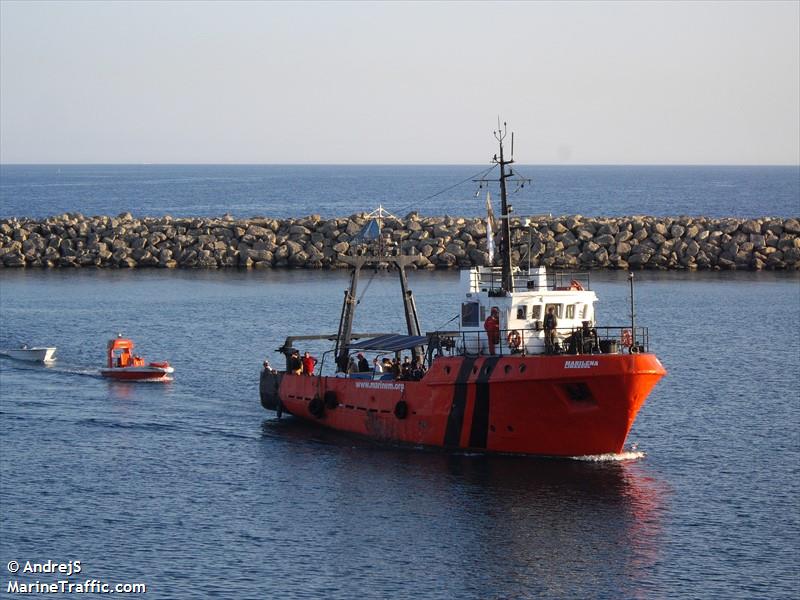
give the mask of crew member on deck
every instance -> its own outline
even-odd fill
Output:
[[[421,380],[425,373],[424,367],[421,361],[418,357],[415,357],[412,363],[410,374],[410,380],[417,381]]]
[[[591,353],[598,350],[597,334],[596,329],[590,327],[591,323],[586,320],[582,322],[581,334],[582,344],[581,352],[586,353]]]
[[[554,353],[556,346],[556,332],[558,321],[554,311],[554,307],[548,307],[547,313],[544,318],[544,323],[543,323],[545,334],[545,348],[547,353]]]
[[[358,361],[357,366],[358,364],[358,372],[367,372],[371,371],[369,363],[362,353],[357,354]]]
[[[303,365],[299,355],[299,350],[293,350],[289,358],[288,362],[288,366],[289,372],[298,375],[302,374],[303,369]]]
[[[314,368],[318,361],[315,357],[312,357],[307,350],[304,354],[302,361],[303,365],[303,375],[313,376]]]
[[[495,345],[499,343],[500,339],[499,310],[497,307],[493,307],[490,312],[490,315],[486,319],[484,323],[484,328],[487,333],[489,353],[494,356],[495,352]]]
[[[406,356],[401,366],[401,370],[400,379],[403,380],[410,380],[411,374],[411,366],[410,357]]]

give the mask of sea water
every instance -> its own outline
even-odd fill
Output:
[[[382,206],[400,217],[414,210],[423,215],[485,216],[486,188],[473,179],[497,179],[497,169],[489,172],[481,165],[419,166],[292,165],[0,165],[0,217],[42,217],[77,211],[87,215],[114,215],[129,211],[136,217],[172,215],[176,217],[221,216],[226,213],[238,218],[261,216],[285,218],[316,214],[326,217],[340,217]],[[514,165],[515,174],[530,181],[507,180],[515,215],[660,216],[757,217],[761,216],[800,217],[800,166],[535,166]]]
[[[58,361],[50,368],[0,358],[0,582],[5,593],[9,580],[55,582],[65,576],[7,573],[8,562],[81,561],[82,573],[72,581],[145,582],[149,598],[292,598],[793,598],[800,588],[797,560],[800,541],[800,464],[798,382],[800,367],[800,279],[795,273],[637,273],[637,323],[650,328],[652,348],[670,373],[656,386],[635,423],[624,455],[578,460],[489,456],[383,445],[324,430],[261,409],[258,396],[259,369],[264,357],[281,366],[277,349],[287,335],[335,332],[347,273],[299,271],[5,270],[0,273],[0,346],[24,342],[58,346]],[[147,360],[168,360],[177,370],[171,383],[141,384],[108,381],[98,376],[107,340],[119,332],[132,337]],[[365,273],[355,329],[394,330],[404,326],[396,275]],[[456,272],[411,273],[410,278],[424,331],[442,327],[459,312]],[[628,322],[628,284],[624,273],[592,273],[600,324],[623,325]],[[330,346],[309,343],[301,347],[323,359]]]

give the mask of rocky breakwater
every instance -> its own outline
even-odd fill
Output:
[[[345,268],[339,257],[349,252],[366,220],[365,213],[330,220],[315,216],[293,219],[254,218],[240,221],[231,217],[182,219],[169,217],[136,219],[128,212],[115,217],[66,214],[39,220],[14,218],[0,220],[0,265],[4,267],[209,268],[229,267],[252,268]],[[512,257],[515,264],[543,265],[568,269],[732,269],[761,270],[800,269],[800,223],[794,218],[731,219],[640,217],[597,218],[570,216],[532,219],[527,226],[519,219],[512,220]],[[420,269],[455,268],[486,264],[486,223],[479,218],[423,217],[413,212],[402,219],[387,219],[382,230],[386,239],[404,253],[416,255],[415,266]]]

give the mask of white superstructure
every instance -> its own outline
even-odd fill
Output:
[[[586,321],[591,329],[595,327],[594,303],[598,300],[596,294],[588,288],[588,276],[574,273],[549,273],[544,266],[531,269],[527,273],[517,270],[514,274],[513,292],[505,292],[501,286],[501,269],[497,267],[476,267],[461,271],[461,286],[465,294],[461,309],[460,329],[465,352],[478,354],[488,352],[488,339],[483,325],[492,308],[497,307],[499,311],[499,324],[501,332],[501,346],[527,354],[540,354],[545,352],[545,340],[543,324],[545,314],[552,307],[558,320],[557,338],[563,341],[571,332],[580,329]],[[519,345],[509,344],[509,337],[513,341],[513,331],[518,334]]]

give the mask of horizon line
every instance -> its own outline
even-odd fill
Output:
[[[323,163],[311,163],[221,162],[217,163],[209,162],[81,162],[0,162],[0,167],[21,166],[54,166],[58,167],[99,166],[247,166],[315,166],[348,167],[409,167],[484,166],[489,163]],[[669,162],[661,163],[606,163],[602,162],[592,163],[527,163],[519,162],[515,164],[524,166],[561,167],[592,167],[596,166],[609,167],[800,167],[800,163],[674,163]]]

